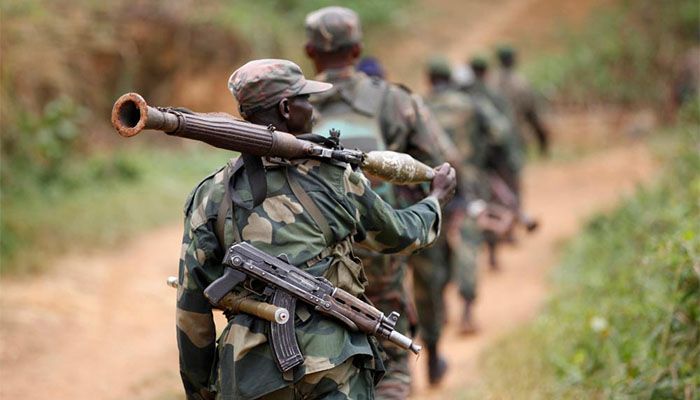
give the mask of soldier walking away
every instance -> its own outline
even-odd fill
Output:
[[[524,77],[515,71],[517,63],[517,53],[511,46],[502,46],[497,49],[497,57],[501,67],[495,81],[495,85],[498,91],[506,97],[515,114],[515,118],[518,126],[518,131],[522,134],[529,129],[534,135],[538,142],[540,154],[546,156],[549,150],[549,131],[541,117],[536,95],[530,85]]]
[[[362,34],[359,18],[354,11],[341,7],[326,7],[311,13],[306,18],[306,53],[316,68],[318,80],[333,83],[333,89],[314,95],[311,99],[319,118],[313,132],[326,133],[330,129],[340,129],[343,146],[365,150],[391,150],[406,153],[429,165],[436,165],[443,159],[435,144],[435,137],[444,134],[420,99],[414,96],[404,87],[392,84],[376,76],[371,77],[355,68],[362,51]],[[357,248],[357,253],[362,258],[369,283],[366,293],[375,306],[383,311],[398,310],[403,316],[397,324],[397,329],[408,329],[417,323],[412,298],[406,286],[407,265],[404,258],[384,256]],[[379,384],[376,395],[378,399],[406,399],[410,390],[409,355],[407,351],[383,340],[382,345],[388,356],[386,364],[387,374]],[[374,189],[387,201],[394,205],[405,206],[424,196],[423,190],[402,188],[398,194],[389,184],[374,183]]]
[[[487,198],[488,194],[485,177],[477,168],[475,149],[479,138],[479,125],[477,109],[470,97],[451,84],[451,69],[446,59],[442,57],[434,57],[429,61],[427,71],[431,91],[426,97],[426,103],[441,126],[453,141],[462,163],[462,168],[458,171],[472,175],[464,184],[470,186],[467,194],[464,187],[459,187],[456,198],[444,209],[445,223],[444,242],[438,241],[445,249],[442,260],[435,260],[434,265],[419,265],[414,268],[414,285],[421,326],[424,331],[427,343],[438,342],[444,318],[444,305],[443,298],[444,290],[451,277],[455,280],[464,303],[460,329],[462,334],[474,334],[477,329],[473,315],[473,305],[476,299],[476,257],[481,238],[475,219],[469,217],[469,197]]]
[[[449,201],[455,186],[455,171],[446,164],[437,169],[429,196],[404,210],[396,210],[380,199],[363,175],[343,163],[314,159],[289,160],[264,158],[243,154],[199,183],[187,199],[177,295],[177,335],[182,380],[188,399],[254,399],[335,398],[372,399],[375,385],[383,370],[375,339],[363,333],[351,330],[338,321],[321,315],[314,308],[298,303],[293,317],[296,336],[303,354],[303,363],[284,373],[278,368],[269,343],[269,323],[249,314],[226,312],[228,323],[217,341],[211,305],[203,294],[204,289],[224,273],[223,253],[232,243],[245,242],[266,253],[284,258],[290,263],[314,275],[324,277],[336,286],[356,296],[363,294],[366,281],[362,267],[352,252],[352,241],[377,251],[409,253],[431,244],[439,234],[442,205]],[[312,109],[307,96],[329,90],[330,84],[306,80],[297,64],[284,60],[258,60],[249,62],[233,73],[229,81],[229,88],[239,104],[241,115],[249,122],[272,126],[296,135],[310,131]],[[253,285],[234,288],[235,295],[268,302],[265,295],[255,293]]]

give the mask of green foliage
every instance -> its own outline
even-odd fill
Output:
[[[625,2],[616,7],[602,9],[590,17],[590,21],[582,31],[564,33],[565,51],[540,57],[525,66],[525,72],[532,80],[534,85],[550,95],[567,102],[589,104],[602,101],[629,104],[659,104],[669,99],[669,89],[678,68],[675,64],[686,49],[693,44],[700,24],[700,4],[695,0],[678,0],[668,1],[641,0]]]
[[[265,56],[274,55],[293,59],[304,64],[305,60],[298,59],[305,42],[304,31],[304,21],[306,14],[317,9],[328,6],[339,5],[337,1],[329,0],[264,0],[255,2],[226,2],[219,5],[220,10],[216,13],[208,16],[212,21],[222,27],[232,27],[251,40],[251,47],[255,56]],[[362,22],[362,26],[365,33],[370,32],[391,23],[398,18],[409,2],[402,0],[386,0],[382,1],[364,0],[350,0],[339,4],[357,12]]]
[[[688,399],[700,397],[700,202],[700,118],[689,116],[675,133],[676,144],[662,181],[651,189],[640,189],[635,196],[610,215],[600,215],[590,222],[582,235],[573,241],[560,268],[555,273],[555,294],[538,320],[495,346],[485,359],[488,390],[494,397],[543,398],[617,398]]]
[[[185,98],[194,110],[209,110],[222,104],[216,100],[229,96],[221,84],[222,96],[208,92],[208,76],[220,76],[224,81],[233,68],[252,56],[283,57],[288,47],[301,54],[304,15],[313,9],[332,4],[327,0],[288,0],[168,2],[119,2],[47,0],[9,0],[0,3],[1,31],[0,96],[1,205],[0,232],[2,272],[34,270],[47,256],[74,249],[108,243],[165,220],[178,219],[180,205],[191,186],[217,165],[210,158],[222,160],[221,152],[195,153],[173,148],[166,150],[142,149],[133,154],[120,152],[108,118],[115,97],[127,91],[138,91],[154,104],[172,104]],[[390,22],[406,2],[396,0],[383,1],[355,0],[344,3],[359,12],[369,30]],[[94,223],[108,219],[117,223]]]
[[[3,136],[3,153],[7,154],[2,159],[2,183],[15,192],[23,187],[18,183],[30,176],[34,177],[41,184],[52,183],[61,178],[61,167],[72,156],[77,152],[77,139],[79,135],[79,124],[85,110],[66,97],[62,97],[48,103],[40,114],[35,114],[26,110],[19,110],[16,125],[8,127]],[[21,171],[22,175],[18,176],[17,171]]]
[[[21,183],[22,189],[8,195],[4,190],[2,194],[2,217],[0,224],[1,273],[24,273],[44,269],[55,256],[73,250],[113,246],[137,233],[168,221],[177,221],[182,215],[182,205],[187,194],[199,180],[223,164],[233,154],[223,151],[216,151],[200,145],[188,150],[159,150],[143,147],[131,151],[91,156],[85,159],[69,162],[62,167],[62,179],[43,184],[30,180]]]

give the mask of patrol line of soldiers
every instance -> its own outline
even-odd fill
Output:
[[[341,7],[326,7],[306,16],[306,52],[317,72],[316,80],[306,80],[299,66],[285,60],[258,60],[247,63],[231,75],[228,85],[245,120],[297,134],[310,132],[312,118],[318,121],[312,132],[325,135],[330,128],[339,129],[344,146],[366,150],[386,149],[406,153],[429,165],[440,165],[430,187],[393,187],[383,182],[372,182],[346,164],[309,159],[277,160],[241,155],[197,185],[185,204],[185,226],[178,278],[177,331],[181,375],[188,399],[286,399],[301,398],[404,399],[409,396],[410,378],[408,352],[346,327],[337,321],[320,316],[314,309],[298,303],[293,320],[305,363],[283,374],[276,366],[267,340],[268,323],[249,315],[226,313],[229,322],[217,340],[212,314],[213,307],[203,295],[203,289],[223,274],[222,257],[229,244],[245,241],[270,254],[285,255],[288,261],[359,297],[367,298],[384,312],[399,311],[402,317],[395,328],[404,333],[415,333],[418,325],[427,348],[430,383],[439,383],[447,368],[437,349],[443,318],[442,290],[454,268],[465,305],[463,327],[466,332],[475,330],[470,312],[475,296],[475,259],[479,238],[478,225],[487,226],[482,198],[486,198],[479,168],[481,134],[495,136],[493,130],[475,129],[484,117],[477,98],[452,89],[449,74],[430,73],[434,89],[426,102],[406,88],[355,70],[362,48],[360,22],[355,12]],[[414,268],[416,309],[405,280],[408,264]],[[265,297],[240,286],[235,294],[265,301]],[[456,199],[449,203],[457,187]]]

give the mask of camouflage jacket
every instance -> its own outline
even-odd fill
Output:
[[[538,114],[538,105],[536,95],[525,78],[516,72],[509,70],[501,69],[495,78],[494,85],[495,89],[504,96],[512,109],[519,126],[525,126],[526,114],[531,113]]]
[[[352,65],[345,68],[326,70],[314,79],[333,83],[333,88],[325,92],[312,96],[311,100],[320,115],[320,120],[323,121],[324,116],[337,112],[344,112],[365,115],[376,124],[378,120],[378,128],[387,149],[408,154],[420,161],[432,166],[438,165],[446,159],[436,144],[436,138],[443,137],[439,140],[445,140],[445,135],[440,126],[432,122],[433,117],[424,105],[404,87],[373,78],[355,70]],[[341,132],[341,142],[343,137]]]
[[[261,204],[251,209],[235,206],[224,223],[224,243],[232,243],[236,232],[247,242],[272,255],[286,254],[291,263],[319,276],[324,276],[339,286],[356,293],[361,292],[365,282],[361,264],[354,263],[348,238],[372,250],[387,253],[409,253],[432,243],[440,232],[440,207],[436,199],[429,197],[407,209],[395,210],[372,191],[365,177],[346,166],[310,160],[296,160],[288,165],[270,164],[266,165],[267,197]],[[216,236],[216,224],[227,181],[234,167],[230,164],[199,183],[185,205],[185,225],[179,271],[180,288],[177,299],[177,330],[181,374],[188,399],[196,399],[208,390],[216,390],[220,399],[253,399],[288,385],[275,363],[265,334],[269,324],[245,314],[233,315],[215,346],[215,330],[211,306],[203,295],[203,289],[223,273],[222,259],[224,252]],[[297,381],[307,374],[332,368],[355,355],[370,369],[374,367],[374,349],[366,335],[346,330],[343,325],[301,305],[297,309],[295,321],[297,338],[305,358],[304,364],[294,369],[292,380]],[[300,185],[325,217],[331,233],[329,238],[296,196],[287,178],[287,174]],[[252,197],[245,173],[235,179],[233,189],[246,205]]]
[[[487,161],[486,157],[490,146],[500,146],[506,150],[508,161],[514,168],[519,169],[523,162],[522,158],[520,138],[509,104],[501,96],[499,101],[495,101],[497,96],[494,92],[490,90],[481,82],[476,82],[464,90],[472,101],[476,109],[478,124],[478,138],[475,144],[475,156],[474,161],[476,166],[481,169],[486,168]]]
[[[475,101],[463,92],[450,86],[446,86],[433,89],[426,98],[426,103],[437,121],[448,135],[454,145],[446,151],[457,152],[461,165],[459,171],[468,175],[463,181],[463,185],[469,185],[473,195],[483,198],[487,195],[484,191],[483,177],[478,167],[480,154],[483,150],[482,142],[484,135],[480,130],[484,125],[480,122],[483,117],[483,112]],[[462,192],[458,194],[458,198],[463,196]]]

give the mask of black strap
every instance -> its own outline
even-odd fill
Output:
[[[250,154],[242,154],[241,157],[245,166],[245,172],[248,179],[253,201],[252,207],[247,209],[249,210],[257,206],[263,202],[267,194],[267,185],[264,166],[263,166],[261,157],[249,155]]]
[[[233,211],[232,203],[233,204],[231,188],[234,186],[235,181],[234,177],[235,173],[243,164],[239,157],[231,160],[225,168],[224,171],[224,183],[225,189],[223,197],[217,213],[217,217],[215,225],[215,233],[221,249],[225,249],[230,243],[225,236],[225,225],[229,212]],[[234,243],[241,243],[241,238],[240,233],[236,221],[234,212],[231,215],[233,229]]]
[[[236,161],[232,168],[231,177],[229,181],[229,193],[234,205],[249,211],[261,203],[265,199],[267,188],[265,176],[265,171],[260,157],[254,157],[259,163],[259,169],[255,167],[256,161],[250,158],[246,155],[241,155]],[[234,186],[241,168],[245,166],[244,170],[248,178],[253,200],[252,204],[246,204],[235,189]],[[249,162],[245,162],[244,158],[249,158]],[[250,166],[253,171],[249,171],[249,164]]]

